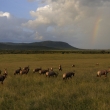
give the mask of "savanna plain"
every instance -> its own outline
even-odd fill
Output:
[[[4,71],[4,68],[7,68],[8,74],[7,78],[5,79],[3,84],[0,84],[0,110],[110,110],[110,74],[108,73],[107,77],[102,76],[100,77],[96,77],[96,74],[98,70],[109,69],[110,65],[110,55],[108,54],[0,54],[0,70]],[[57,77],[46,77],[45,75],[41,75],[38,73],[33,73],[33,69],[37,68],[39,67],[45,69],[53,67],[53,71],[57,72],[59,73]],[[29,73],[26,75],[14,75],[14,71],[20,67],[22,68],[29,65],[30,69]],[[63,80],[62,76],[64,72],[68,72],[70,71],[74,71],[76,75],[69,79],[65,80]],[[59,71],[58,68],[61,63],[62,69],[62,71]],[[72,67],[72,64],[76,65],[74,66],[76,67]],[[96,63],[100,63],[97,66]]]

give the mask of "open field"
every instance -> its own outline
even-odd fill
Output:
[[[101,78],[97,77],[96,76],[96,72],[99,70],[104,69],[108,69],[110,66],[110,55],[108,54],[1,54],[0,57],[0,69],[3,71],[6,67],[8,71],[8,75],[7,77],[4,81],[4,85],[0,84],[0,110],[109,110],[110,108],[110,75],[109,72],[107,78],[106,79],[103,75]],[[46,69],[52,67],[53,67],[54,71],[58,71],[59,73],[58,77],[51,77],[49,78],[44,75],[39,75],[39,73],[32,73],[32,70],[37,67],[43,67],[41,68]],[[30,70],[28,74],[26,75],[13,75],[14,71],[20,67],[24,67],[29,65],[30,66]],[[75,69],[75,76],[71,79],[64,81],[62,78],[63,73],[70,71],[74,71]],[[63,65],[62,66],[63,71],[59,72],[58,69],[59,64]],[[71,67],[72,64],[76,64],[74,68]],[[97,66],[96,63],[100,63]]]

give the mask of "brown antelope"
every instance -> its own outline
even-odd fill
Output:
[[[41,71],[41,67],[39,68],[33,69],[33,73],[38,72],[39,72],[40,69]]]
[[[20,71],[21,76],[23,74],[28,74],[29,70],[29,66],[27,67],[26,67],[21,70]]]
[[[6,75],[5,74],[1,75],[0,76],[0,80],[2,85],[4,80],[6,77]]]
[[[73,72],[68,72],[63,74],[63,79],[67,79],[72,78],[73,75],[74,77],[75,73]]]
[[[49,69],[49,68],[46,70],[39,70],[39,73],[42,74],[46,74],[47,71],[48,73]]]
[[[53,71],[49,71],[47,72],[46,73],[46,78],[48,75],[48,77],[52,76],[56,76],[57,78],[58,75],[59,74]]]
[[[101,77],[103,74],[106,78],[108,76],[106,75],[110,72],[110,68],[109,70],[99,70],[97,73],[97,77]]]
[[[0,79],[2,85],[4,80],[7,76],[7,70],[5,68],[3,75],[0,75]]]
[[[19,69],[15,70],[14,75],[19,74],[20,74],[21,68],[20,66]]]

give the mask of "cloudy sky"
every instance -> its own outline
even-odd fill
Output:
[[[15,43],[21,42],[25,43],[29,42],[36,42],[48,40],[55,41],[61,41],[66,42],[75,47],[85,49],[110,49],[110,0],[0,0],[0,42],[17,42]]]

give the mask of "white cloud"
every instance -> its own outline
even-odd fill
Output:
[[[109,11],[110,13],[110,1],[108,0],[29,0],[27,1],[32,2],[37,1],[37,3],[43,3],[42,5],[40,4],[36,11],[30,11],[30,15],[34,18],[32,20],[28,20],[14,17],[8,12],[1,12],[0,10],[0,41],[24,42],[33,42],[45,40],[49,40],[62,41],[66,42],[78,48],[87,48],[106,49],[110,49],[110,45],[109,41],[110,39],[109,34],[110,36],[110,30],[109,32],[110,25],[109,20],[110,16]]]
[[[110,13],[110,1],[108,0],[45,0],[43,1],[47,4],[46,5],[38,8],[37,9],[36,11],[31,11],[30,13],[35,19],[36,20],[31,20],[24,24],[23,25],[37,32],[39,36],[42,36],[42,39],[46,40],[59,40],[67,42],[70,44],[79,48],[99,48],[106,49],[110,48],[109,40],[110,30],[109,32],[110,25],[109,20],[110,16],[109,11]],[[100,19],[100,23],[99,21]]]
[[[5,17],[10,18],[10,13],[6,12],[4,14],[1,10],[0,12],[0,17]]]
[[[11,15],[10,13],[6,12],[0,12],[0,42],[27,42],[34,41],[32,37],[31,36],[35,33],[32,31],[28,31],[24,30],[24,26],[23,28],[21,24],[24,23],[25,23],[29,20],[17,18]]]

